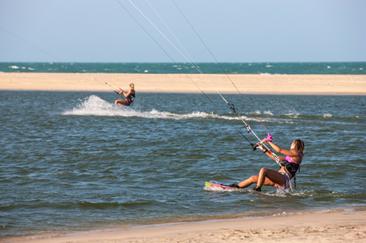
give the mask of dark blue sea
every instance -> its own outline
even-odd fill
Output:
[[[310,63],[198,63],[194,64],[182,63],[26,63],[10,62],[8,63],[0,63],[0,72],[48,72],[71,73],[133,73],[157,73],[161,74],[168,73],[197,73],[199,69],[201,73],[223,74],[366,74],[366,62],[332,62]]]
[[[238,117],[231,114],[218,95],[209,95],[212,101],[199,94],[138,94],[134,105],[126,109],[113,105],[114,95],[110,93],[48,92],[20,92],[0,91],[0,236],[24,235],[42,232],[81,230],[127,224],[139,224],[183,221],[244,215],[251,216],[324,209],[365,207],[366,201],[365,175],[366,171],[365,147],[366,127],[366,96],[309,96],[229,95],[225,97],[235,104],[242,118],[246,120],[260,137],[265,137],[268,131],[273,134],[275,142],[284,148],[289,147],[291,140],[299,137],[305,141],[305,157],[297,179],[297,189],[291,193],[280,193],[272,188],[264,188],[263,193],[254,193],[249,189],[243,192],[210,192],[203,189],[204,181],[215,180],[227,183],[237,182],[258,172],[261,167],[277,168],[276,164],[257,151],[253,151],[240,134],[245,131]],[[36,72],[53,64],[32,64]],[[69,71],[74,65],[68,64],[62,71]],[[366,64],[354,64],[357,71]]]

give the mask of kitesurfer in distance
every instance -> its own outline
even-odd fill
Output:
[[[281,189],[286,189],[290,188],[290,180],[294,177],[296,173],[299,169],[304,155],[304,150],[305,146],[303,141],[299,139],[293,140],[290,146],[290,150],[283,149],[277,145],[272,142],[272,135],[268,134],[267,137],[257,144],[257,148],[258,148],[270,158],[276,161],[276,158],[270,150],[266,149],[263,145],[265,143],[271,146],[275,152],[284,155],[282,156],[278,156],[277,161],[279,158],[280,168],[278,171],[273,169],[263,168],[260,169],[258,175],[254,175],[239,183],[230,185],[231,186],[239,188],[245,188],[253,184],[256,184],[254,190],[261,191],[262,186],[272,186]]]
[[[118,89],[120,90],[116,90],[116,94],[117,93],[123,97],[125,98],[123,99],[116,99],[114,103],[117,105],[129,106],[133,103],[135,98],[135,94],[134,83],[130,83],[129,85],[129,89],[127,91],[120,88]]]

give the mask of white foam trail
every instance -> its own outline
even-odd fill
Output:
[[[323,113],[323,118],[329,118],[333,117],[333,115],[329,113],[325,113],[324,115]]]
[[[237,120],[244,119],[247,121],[266,122],[273,121],[268,119],[262,118],[252,118],[244,116],[239,117],[231,116],[220,115],[212,113],[202,112],[198,111],[190,113],[185,114],[181,114],[169,112],[160,111],[153,109],[150,111],[140,111],[127,107],[123,107],[117,106],[106,101],[95,95],[91,95],[74,108],[66,111],[61,114],[64,115],[87,116],[108,116],[131,117],[138,117],[150,119],[170,119],[174,120],[191,119],[212,119],[233,120]]]
[[[273,116],[274,115],[271,111],[267,110],[269,111],[265,111],[261,112],[260,110],[255,110],[257,111],[251,112],[251,114],[256,115],[261,115],[264,114],[262,115]]]
[[[291,118],[298,118],[300,114],[301,113],[299,113],[295,111],[292,111],[287,114],[285,115],[288,116]]]
[[[271,116],[275,115],[270,111],[264,111],[263,114]]]
[[[257,110],[253,112],[252,113],[252,114],[259,115],[263,114],[260,112],[262,111]]]

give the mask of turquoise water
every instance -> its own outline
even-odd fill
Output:
[[[235,182],[254,174],[262,167],[276,168],[275,164],[258,151],[252,151],[239,134],[242,129],[241,123],[227,109],[219,97],[210,94],[213,104],[200,94],[138,94],[135,104],[130,108],[115,107],[112,103],[115,95],[107,93],[39,92],[1,92],[0,93],[0,236],[21,235],[47,231],[79,230],[123,224],[135,224],[221,217],[227,215],[259,215],[313,209],[365,206],[366,198],[365,180],[366,164],[364,143],[366,135],[366,96],[307,96],[227,95],[260,136],[265,136],[268,131],[273,134],[275,142],[286,148],[294,138],[304,139],[306,146],[305,158],[297,180],[297,190],[290,194],[277,193],[273,188],[265,188],[263,193],[242,192],[222,193],[203,191],[203,185],[206,180],[216,180],[224,182]]]
[[[0,63],[0,72],[64,72],[68,73],[83,72],[120,73],[198,73],[197,67],[191,64],[177,63]],[[202,73],[208,73],[248,74],[333,74],[366,74],[366,62],[325,62],[321,63],[222,63],[218,64],[212,63],[199,63],[197,64]]]

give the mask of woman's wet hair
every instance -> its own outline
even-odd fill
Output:
[[[295,149],[298,151],[303,152],[305,148],[305,146],[304,142],[300,139],[296,139],[293,141]]]
[[[132,88],[134,88],[134,83],[130,83],[129,86]]]

